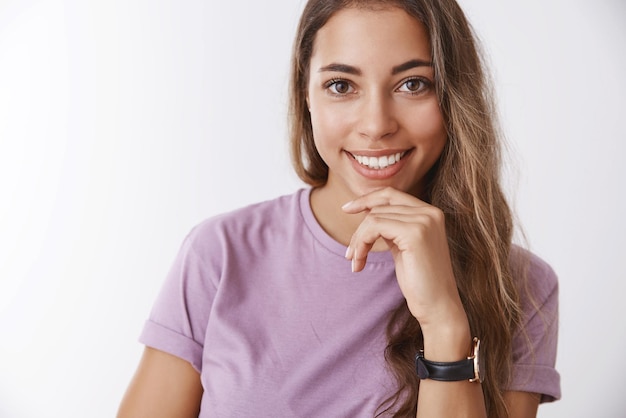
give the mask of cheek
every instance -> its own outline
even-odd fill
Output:
[[[328,148],[332,142],[332,137],[328,137],[331,131],[328,127],[333,124],[317,112],[312,111],[311,112],[311,121],[314,145],[320,155],[325,162],[327,161]]]
[[[443,146],[447,140],[447,133],[445,127],[444,120],[438,105],[434,104],[425,108],[420,111],[418,116],[413,118],[413,122],[411,124],[411,129],[415,137],[419,139],[423,146],[431,146],[434,148],[443,148]]]
[[[341,139],[346,137],[346,131],[348,128],[347,118],[340,112],[332,106],[311,106],[311,122],[313,135],[315,143],[319,150],[320,147],[327,147],[333,145],[340,145]]]

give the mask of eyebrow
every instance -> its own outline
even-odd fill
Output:
[[[427,61],[419,59],[413,59],[397,66],[393,67],[392,71],[392,75],[395,75],[413,68],[428,66],[428,67],[432,67],[432,62]]]
[[[319,69],[318,72],[328,72],[326,71],[335,72],[340,72],[355,75],[360,75],[362,74],[361,70],[356,67],[346,64],[332,63]]]
[[[347,64],[333,63],[320,68],[317,72],[340,72],[355,75],[362,75],[362,71],[358,68]],[[419,59],[414,59],[393,67],[391,73],[392,75],[396,75],[403,72],[414,68],[427,66],[429,67],[433,66],[431,62]]]

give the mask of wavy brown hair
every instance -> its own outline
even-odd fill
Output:
[[[316,33],[334,13],[346,7],[366,8],[399,7],[423,24],[429,34],[436,89],[448,136],[447,143],[438,161],[428,174],[430,179],[425,196],[419,196],[445,212],[447,234],[457,286],[474,335],[480,336],[486,365],[486,378],[482,385],[489,417],[507,417],[503,394],[511,369],[512,336],[520,321],[519,296],[509,264],[513,225],[512,216],[500,185],[500,137],[497,127],[491,89],[486,76],[473,32],[463,12],[454,0],[310,0],[305,6],[296,35],[291,71],[290,132],[292,157],[295,170],[302,180],[314,187],[326,184],[328,168],[315,148],[306,98],[310,62]],[[380,414],[394,412],[395,417],[416,416],[419,385],[414,366],[415,353],[424,345],[419,324],[403,302],[391,316],[387,330],[388,343],[384,356],[398,383],[398,391],[379,407]]]

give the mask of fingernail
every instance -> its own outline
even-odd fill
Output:
[[[344,258],[346,258],[347,260],[350,250],[350,246],[348,246],[345,253]]]
[[[342,209],[346,209],[347,208],[351,205],[352,205],[353,201],[350,201],[346,203],[342,206]]]
[[[351,270],[353,274],[355,271],[355,264],[356,260],[354,257],[351,262]]]

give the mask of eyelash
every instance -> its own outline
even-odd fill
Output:
[[[405,79],[400,83],[400,87],[398,89],[403,86],[410,82],[417,82],[422,85],[415,91],[408,90],[403,92],[412,95],[417,95],[422,93],[423,91],[431,88],[433,84],[431,81],[425,78],[412,76]]]
[[[334,78],[324,83],[324,88],[327,90],[331,90],[332,87],[335,86],[340,83],[345,83],[350,88],[352,87],[350,82],[344,79],[340,78]],[[342,93],[335,91],[330,91],[331,94],[338,96],[343,96],[350,93]]]
[[[405,85],[410,82],[418,82],[422,86],[415,91],[407,90],[402,92],[412,96],[421,94],[424,90],[432,88],[433,83],[429,80],[422,77],[411,76],[403,80],[400,85],[396,90],[398,90]],[[328,81],[323,85],[324,89],[329,90],[331,95],[340,96],[344,96],[351,93],[350,92],[342,93],[336,91],[332,91],[333,86],[335,86],[340,83],[345,83],[349,89],[353,88],[348,80],[341,78],[333,78]]]

